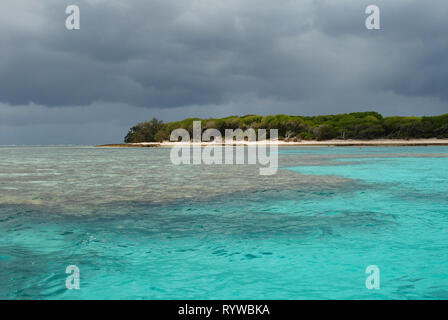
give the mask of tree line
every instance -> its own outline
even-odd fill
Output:
[[[193,121],[201,121],[202,130],[213,128],[219,130],[224,137],[226,129],[278,129],[279,139],[295,141],[306,140],[355,139],[402,139],[425,138],[448,138],[448,114],[438,116],[410,117],[403,117],[399,116],[385,117],[376,112],[359,112],[354,113],[331,115],[309,116],[274,115],[264,116],[251,115],[239,116],[232,116],[220,119],[212,118],[206,119],[190,118],[179,121],[165,123],[155,118],[149,121],[139,123],[131,128],[124,139],[125,143],[152,142],[158,142],[169,140],[171,132],[178,128],[186,129],[192,137]]]

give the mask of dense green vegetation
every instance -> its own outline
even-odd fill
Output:
[[[428,117],[384,117],[376,112],[359,112],[346,114],[313,116],[309,117],[282,115],[260,116],[255,115],[235,116],[219,119],[209,119],[189,118],[181,121],[165,123],[154,118],[150,121],[140,123],[130,129],[125,138],[125,143],[146,142],[156,142],[169,139],[171,131],[178,128],[184,128],[192,134],[193,120],[201,121],[202,129],[216,128],[225,136],[225,129],[235,129],[239,128],[245,130],[249,128],[260,129],[279,129],[279,139],[304,140],[356,139],[379,139],[383,138],[396,139],[427,138],[448,138],[448,114]]]

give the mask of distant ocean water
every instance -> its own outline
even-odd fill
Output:
[[[219,166],[193,165],[173,166],[169,159],[169,148],[108,149],[89,147],[18,147],[0,147],[0,299],[448,299],[448,147],[279,147],[279,170],[276,176],[260,176],[255,165],[223,165]],[[67,290],[65,269],[70,264],[80,268],[80,290]],[[377,265],[380,270],[380,290],[368,290],[365,285],[368,265]]]

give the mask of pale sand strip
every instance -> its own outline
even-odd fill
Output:
[[[448,146],[448,139],[413,139],[409,140],[395,139],[378,139],[376,140],[345,140],[305,141],[296,141],[298,142],[280,140],[276,141],[277,146]],[[102,145],[98,147],[163,147],[186,146],[208,146],[219,145],[223,146],[230,145],[239,145],[250,146],[270,144],[275,143],[274,141],[234,141],[212,142],[171,142],[167,141],[161,142],[146,142],[138,143],[116,144]]]

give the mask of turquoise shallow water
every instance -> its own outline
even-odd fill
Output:
[[[255,166],[171,166],[167,149],[103,149],[88,147],[0,147],[0,299],[448,299],[448,147],[279,148],[279,174],[262,178]],[[67,290],[65,268],[69,265],[78,265],[81,274],[80,290]],[[367,290],[365,269],[369,264],[380,267],[380,290]]]

